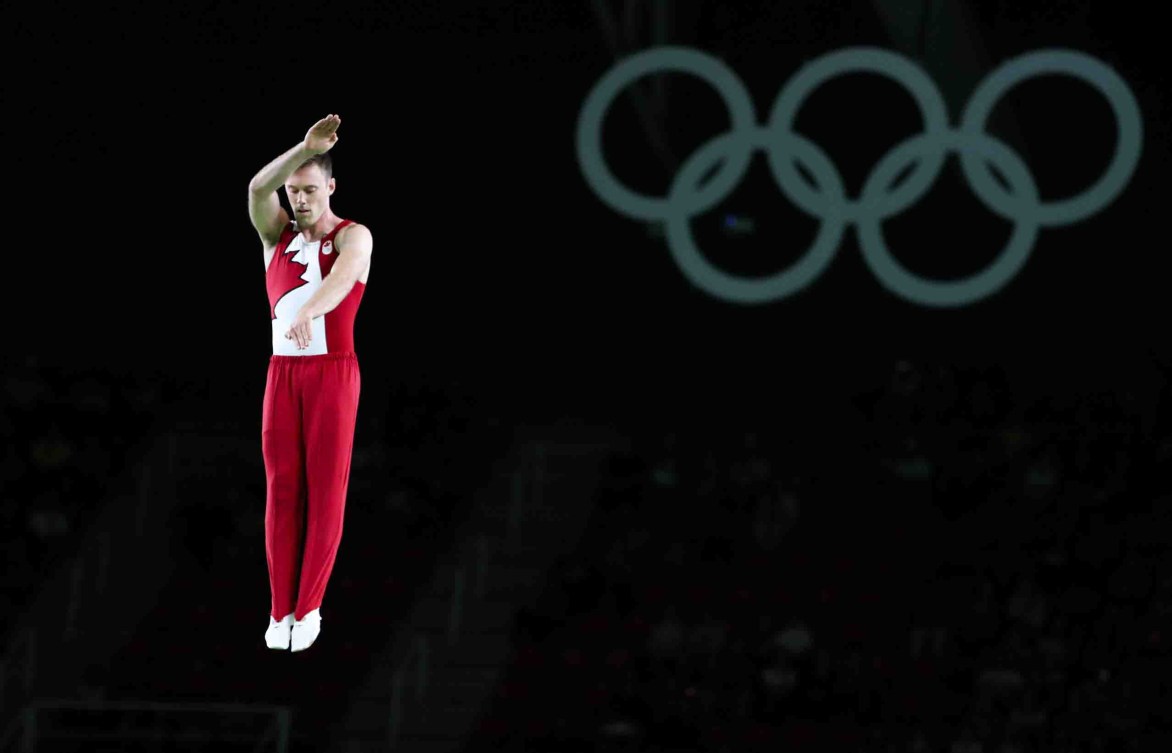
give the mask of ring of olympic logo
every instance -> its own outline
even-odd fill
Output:
[[[1121,77],[1097,58],[1071,49],[1040,49],[1005,61],[982,79],[966,104],[958,127],[951,127],[943,98],[931,78],[908,58],[879,48],[857,47],[834,51],[808,62],[781,88],[765,125],[759,125],[749,93],[734,71],[719,59],[695,49],[671,46],[652,48],[623,59],[603,75],[585,98],[576,127],[576,154],[587,184],[606,205],[629,218],[663,223],[670,253],[688,280],[715,297],[741,304],[759,304],[783,299],[807,287],[833,260],[847,227],[855,225],[865,263],[884,288],[911,302],[930,307],[962,307],[994,294],[1009,282],[1028,260],[1040,228],[1076,223],[1103,209],[1123,191],[1138,164],[1142,143],[1142,122],[1137,99]],[[988,117],[1000,98],[1018,83],[1047,74],[1067,74],[1094,87],[1109,103],[1118,128],[1111,162],[1096,182],[1075,196],[1043,202],[1029,168],[1010,146],[984,132]],[[644,75],[668,72],[691,74],[713,86],[729,111],[732,129],[709,140],[683,161],[664,197],[649,196],[629,189],[613,175],[602,153],[602,125],[610,105],[624,88]],[[1007,243],[988,266],[964,279],[941,281],[918,276],[896,261],[883,236],[882,222],[915,204],[931,188],[948,156],[955,153],[973,193],[993,212],[1013,224]],[[888,151],[872,168],[857,198],[848,198],[840,172],[819,145],[793,131],[794,120],[807,97],[819,86],[835,77],[858,72],[881,74],[906,88],[918,107],[925,128]],[[753,278],[732,275],[710,263],[697,246],[689,223],[692,217],[720,203],[743,178],[755,151],[765,152],[771,173],[788,200],[821,223],[813,241],[799,260],[775,274]],[[803,179],[797,168],[800,163],[816,181],[816,188]],[[719,163],[721,168],[703,186],[699,181]],[[989,166],[994,166],[1008,185],[1008,191],[997,181]],[[891,186],[910,164],[915,166],[904,180]]]

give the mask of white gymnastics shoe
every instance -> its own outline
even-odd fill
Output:
[[[269,627],[265,635],[265,640],[268,647],[272,649],[282,650],[286,650],[290,649],[291,629],[294,623],[294,614],[290,613],[281,620],[277,621],[270,615]]]
[[[320,631],[321,618],[319,609],[315,609],[304,616],[302,620],[293,622],[291,633],[291,650],[295,652],[305,650],[313,644]]]

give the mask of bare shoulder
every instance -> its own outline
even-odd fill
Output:
[[[373,242],[372,235],[369,229],[364,225],[356,222],[345,226],[338,233],[335,240],[339,253],[344,255],[362,266],[362,271],[357,279],[365,285],[368,281],[371,265]]]
[[[368,250],[372,247],[373,243],[372,233],[368,227],[361,223],[353,222],[340,229],[335,241],[340,248],[346,248],[350,246],[363,246]]]
[[[296,221],[292,220],[287,220],[277,230],[273,237],[263,241],[267,251],[273,251],[287,236],[296,235],[298,229]]]
[[[296,231],[296,223],[290,220],[285,226],[279,229],[275,238],[264,238],[262,235],[262,244],[264,248],[264,260],[265,268],[268,269],[277,247],[285,236],[286,232],[293,233]]]

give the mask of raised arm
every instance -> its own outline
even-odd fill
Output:
[[[338,140],[337,129],[340,124],[340,116],[331,114],[320,120],[309,129],[304,140],[269,163],[254,176],[249,185],[249,212],[251,221],[267,251],[278,243],[281,231],[290,221],[288,214],[280,204],[277,191],[292,174],[309,158],[329,150]]]

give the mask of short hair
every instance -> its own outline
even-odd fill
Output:
[[[299,170],[314,164],[319,165],[325,177],[327,184],[332,176],[332,159],[327,151],[315,155],[302,163],[297,169]]]

